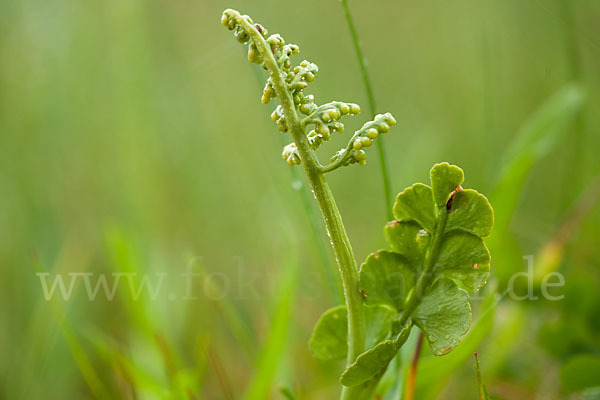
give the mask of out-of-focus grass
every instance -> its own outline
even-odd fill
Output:
[[[309,333],[318,315],[337,300],[321,267],[327,262],[315,244],[315,232],[280,155],[281,141],[269,117],[272,106],[261,106],[255,66],[246,63],[244,51],[218,22],[222,8],[235,7],[301,47],[301,56],[319,64],[320,74],[311,89],[319,101],[333,98],[367,104],[344,18],[337,2],[220,2],[0,0],[0,355],[0,398],[102,398],[102,391],[119,398],[222,398],[227,389],[236,397],[277,396],[283,384],[309,400],[335,397],[339,364],[316,362],[306,350]],[[507,281],[503,271],[524,270],[525,265],[502,265],[503,248],[518,244],[516,257],[539,252],[599,171],[600,87],[600,6],[594,1],[402,1],[350,2],[370,69],[380,111],[391,111],[399,122],[386,139],[394,192],[425,176],[433,162],[448,161],[461,165],[470,177],[465,186],[481,188],[495,206],[500,231],[494,233],[492,280]],[[506,297],[496,308],[492,334],[476,346],[484,358],[486,387],[491,394],[519,400],[539,391],[549,398],[565,398],[570,387],[559,382],[558,372],[567,359],[598,350],[599,328],[588,315],[597,309],[593,286],[600,278],[597,262],[600,214],[595,206],[566,243],[558,270],[566,276],[565,302],[515,302]],[[383,244],[384,209],[375,152],[365,168],[345,168],[330,178],[359,261]],[[106,274],[111,283],[112,273],[167,274],[156,301],[144,295],[134,302],[126,286],[120,286],[114,300],[87,300],[83,284],[76,284],[71,301],[44,299],[32,251],[51,274],[83,273]],[[497,186],[499,176],[508,169],[524,125],[546,100],[573,81],[586,97],[578,112],[578,97],[548,110],[545,121],[559,120],[562,131],[517,181]],[[455,363],[457,356],[423,361],[438,364],[436,371],[452,371],[443,397],[477,399],[477,385],[470,359]],[[180,274],[200,256],[203,277],[193,278],[194,300],[182,300],[187,290]],[[578,330],[563,347],[553,339],[563,320]],[[340,141],[326,148],[330,153],[343,145]],[[357,117],[346,130],[364,122]],[[584,296],[585,304],[567,296]],[[546,348],[561,348],[560,356]]]

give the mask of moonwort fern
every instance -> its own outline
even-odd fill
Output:
[[[431,171],[431,186],[418,183],[399,193],[394,206],[394,220],[387,223],[384,233],[390,247],[371,254],[359,269],[335,201],[324,175],[343,166],[366,163],[366,150],[380,134],[388,132],[396,122],[390,113],[377,115],[353,134],[345,146],[333,154],[328,163],[322,165],[314,151],[331,138],[333,133],[345,131],[340,118],[360,113],[360,107],[354,103],[334,101],[320,105],[305,91],[318,73],[318,66],[305,60],[292,68],[291,57],[300,51],[297,45],[287,43],[279,34],[269,35],[264,27],[234,10],[228,9],[223,13],[222,24],[233,31],[238,41],[248,45],[248,60],[262,66],[269,74],[261,100],[265,105],[276,97],[280,103],[271,116],[281,132],[290,134],[292,142],[283,148],[282,156],[290,166],[302,165],[323,217],[336,258],[344,290],[345,304],[326,311],[316,324],[309,346],[314,355],[321,359],[346,358],[346,369],[341,375],[342,399],[371,399],[382,375],[415,326],[424,333],[434,354],[440,356],[452,350],[469,328],[471,317],[469,295],[484,286],[490,270],[490,255],[482,239],[490,233],[493,223],[493,211],[486,198],[474,190],[461,188],[464,178],[462,169],[447,163],[436,164]]]
[[[411,327],[415,325],[424,332],[434,355],[444,355],[454,348],[468,329],[471,321],[469,294],[477,291],[484,285],[490,270],[490,255],[482,239],[490,233],[493,223],[493,211],[485,197],[472,189],[462,189],[463,173],[458,167],[444,163],[435,165],[431,171],[431,187],[418,183],[408,188],[399,194],[394,205],[395,220],[385,225],[385,235],[390,248],[370,254],[361,267],[359,275],[359,285],[363,294],[367,317],[386,312],[387,319],[373,318],[368,322],[371,330],[387,331],[386,337],[360,356],[342,375],[341,384],[352,386],[368,381],[383,370],[406,340]],[[332,313],[326,312],[318,322],[311,341],[312,352],[321,358],[338,355],[323,350],[323,343],[334,348],[341,343],[334,343],[334,337],[344,337],[344,332],[326,327],[341,326],[338,320],[332,321]]]

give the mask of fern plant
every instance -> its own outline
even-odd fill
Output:
[[[261,100],[265,105],[276,97],[280,103],[271,116],[280,131],[290,134],[292,142],[284,147],[282,156],[290,166],[302,165],[308,181],[318,203],[336,258],[344,291],[345,304],[326,311],[317,322],[309,344],[312,353],[321,360],[346,358],[346,368],[341,375],[342,399],[370,399],[388,365],[408,338],[412,328],[416,326],[424,333],[434,354],[440,356],[452,350],[468,330],[471,320],[469,294],[477,291],[484,285],[490,270],[490,255],[482,239],[490,234],[493,223],[493,211],[487,199],[476,191],[462,188],[464,178],[462,169],[447,163],[436,164],[431,170],[431,186],[418,183],[406,189],[397,196],[393,209],[395,219],[385,225],[385,236],[390,248],[371,253],[359,269],[334,198],[324,175],[343,166],[366,163],[366,149],[381,134],[387,133],[396,121],[390,113],[377,115],[352,134],[346,145],[332,155],[328,163],[323,164],[318,160],[315,150],[331,139],[333,133],[344,131],[342,116],[358,115],[360,107],[354,103],[334,101],[320,105],[305,90],[318,74],[318,66],[305,60],[292,68],[291,57],[300,51],[296,44],[287,44],[279,34],[269,35],[263,26],[234,10],[228,9],[223,12],[221,24],[233,31],[239,42],[248,45],[248,60],[262,66],[269,74]]]

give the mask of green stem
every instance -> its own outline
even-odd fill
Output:
[[[322,263],[327,283],[331,292],[331,296],[336,303],[344,300],[342,290],[339,279],[335,276],[331,260],[328,254],[323,233],[320,229],[318,223],[318,216],[311,203],[310,197],[304,187],[301,187],[298,191],[300,199],[308,219]],[[296,181],[301,182],[301,178],[297,168],[288,168],[291,172],[292,178]]]
[[[438,217],[434,231],[432,241],[425,257],[424,266],[413,291],[409,294],[399,325],[402,326],[407,322],[421,301],[427,289],[430,285],[433,278],[433,269],[439,256],[447,223],[449,211],[446,207],[441,207],[438,211]],[[387,366],[382,369],[382,372],[370,380],[368,383],[372,389],[374,391],[383,374],[387,368]],[[367,399],[371,397],[361,397],[361,399]]]
[[[434,231],[431,245],[426,254],[422,273],[419,277],[414,289],[410,294],[407,300],[402,317],[400,321],[400,326],[403,326],[419,304],[424,295],[426,290],[429,286],[433,277],[433,268],[439,256],[442,244],[448,217],[448,211],[445,207],[441,207],[438,212],[438,219]]]
[[[361,74],[368,100],[370,114],[373,118],[376,113],[376,105],[373,91],[367,67],[367,62],[362,50],[359,38],[347,0],[341,0],[341,2],[352,39],[358,63],[360,68]],[[392,204],[393,196],[390,181],[390,175],[384,145],[381,137],[377,143],[384,194],[388,220],[393,220],[393,211]]]
[[[322,172],[315,153],[310,146],[305,132],[298,117],[294,103],[287,85],[269,46],[253,25],[243,18],[237,20],[252,38],[270,75],[272,85],[279,100],[291,135],[296,145],[309,183],[321,210],[329,237],[337,260],[343,286],[345,301],[348,313],[348,351],[347,366],[351,365],[360,353],[364,352],[365,334],[365,322],[361,296],[359,291],[358,278],[358,270],[353,251],[334,198]]]
[[[321,259],[325,280],[330,291],[331,297],[335,302],[344,301],[343,293],[340,279],[335,276],[331,259],[327,250],[327,246],[322,232],[319,226],[319,218],[311,202],[310,198],[302,183],[302,187],[296,189],[310,226],[313,235],[314,243]],[[288,168],[292,182],[303,182],[300,172],[297,168]],[[260,70],[253,68],[258,83],[261,84],[263,76]],[[287,145],[286,139],[284,135],[277,135],[281,142],[282,146]]]
[[[355,140],[357,138],[361,135],[361,130],[356,131],[349,141],[346,147],[345,146],[344,156],[339,158],[335,161],[320,168],[321,173],[325,173],[330,172],[340,167],[344,166],[348,159],[352,157],[351,154],[352,147]]]
[[[327,229],[336,257],[342,280],[345,300],[348,312],[348,351],[347,366],[351,365],[358,356],[364,351],[365,333],[365,324],[361,294],[359,289],[358,270],[352,249],[336,204],[332,194],[323,174],[315,170],[309,170],[305,165],[305,170],[324,218]]]

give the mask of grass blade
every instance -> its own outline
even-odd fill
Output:
[[[298,269],[296,260],[293,256],[288,263],[284,279],[285,281],[281,290],[275,312],[270,332],[259,358],[256,371],[246,395],[246,400],[261,400],[269,397],[272,382],[276,372],[279,368],[279,363],[286,344],[290,325],[292,321],[292,306],[293,298],[297,284],[296,273]]]
[[[374,117],[376,113],[376,106],[375,99],[370,78],[368,71],[366,58],[363,53],[359,38],[349,5],[347,0],[341,0],[347,24],[351,35],[356,56],[360,69],[363,82],[368,100],[370,116]],[[390,174],[387,162],[387,158],[382,138],[377,141],[377,147],[380,163],[380,170],[383,184],[384,198],[388,220],[393,220],[392,203],[394,198],[391,187],[390,180]]]
[[[478,384],[479,392],[479,399],[482,400],[489,400],[490,398],[483,382],[478,354],[479,353],[475,352],[474,355],[476,362],[475,366],[476,370]]]
[[[496,219],[494,228],[495,234],[501,231],[506,231],[517,206],[522,187],[528,174],[535,163],[550,152],[556,145],[570,122],[583,105],[585,97],[581,89],[574,83],[561,89],[550,98],[529,118],[518,133],[510,146],[502,163],[503,168],[492,196],[492,203],[494,204]]]

